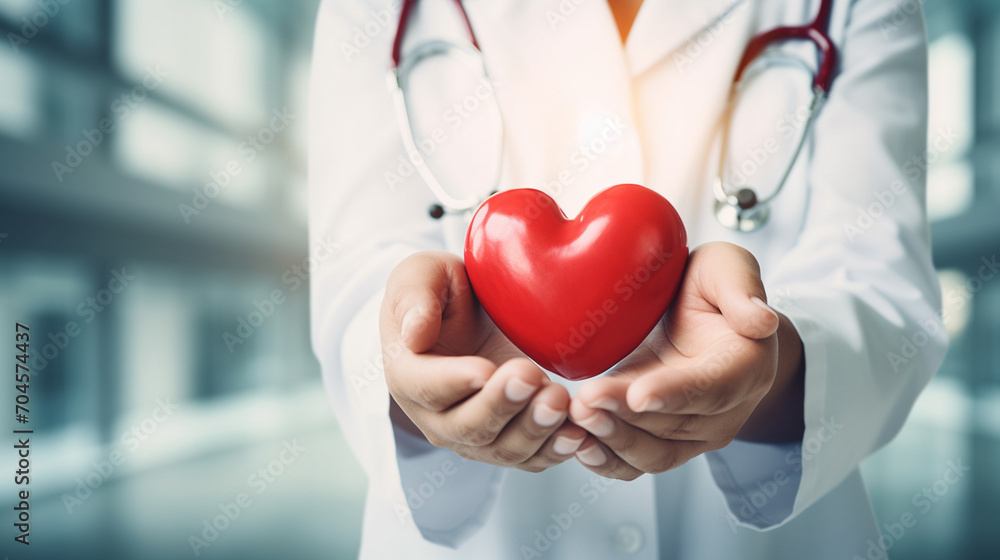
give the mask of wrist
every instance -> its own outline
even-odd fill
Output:
[[[390,394],[390,408],[389,413],[392,424],[412,435],[421,439],[426,440],[426,438],[422,432],[412,421],[399,406]]]
[[[805,370],[804,347],[796,329],[788,318],[778,312],[779,326],[776,335],[778,342],[777,347],[778,358],[775,378],[770,389],[757,406],[737,436],[741,440],[770,443],[782,443],[800,441],[804,430],[804,400]]]

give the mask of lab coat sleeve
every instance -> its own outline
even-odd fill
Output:
[[[842,482],[867,457],[897,435],[916,398],[942,362],[948,341],[940,318],[940,288],[932,262],[925,199],[927,139],[927,47],[922,13],[893,18],[894,3],[877,0],[856,0],[849,9],[841,47],[840,70],[826,104],[815,122],[809,176],[811,196],[804,225],[794,248],[764,275],[772,306],[790,319],[801,337],[805,352],[805,433],[802,441],[793,447],[736,445],[707,455],[710,466],[734,516],[740,523],[759,529],[775,528],[789,521]],[[955,141],[949,130],[930,131],[937,151]],[[779,489],[770,483],[777,476],[791,480]],[[769,469],[763,454],[772,455]],[[769,496],[765,488],[779,491]]]
[[[481,525],[496,496],[503,469],[462,460],[455,453],[395,433],[389,417],[389,400],[382,365],[401,349],[382,349],[379,336],[378,314],[386,279],[398,262],[418,250],[445,248],[440,223],[427,217],[431,196],[405,157],[385,80],[396,18],[383,3],[377,6],[359,0],[348,2],[323,1],[318,15],[310,89],[309,199],[312,344],[342,431],[369,478],[369,499],[391,504],[401,526],[385,527],[388,536],[399,531],[419,531],[427,540],[453,547]],[[423,483],[430,481],[431,497]]]

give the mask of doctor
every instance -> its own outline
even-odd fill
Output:
[[[386,79],[401,9],[398,0],[324,1],[318,17],[311,90],[311,239],[338,241],[340,253],[312,270],[313,343],[341,426],[369,478],[361,557],[448,559],[584,558],[775,559],[880,557],[884,552],[858,465],[897,433],[914,401],[941,362],[947,343],[939,319],[940,293],[930,258],[923,175],[907,172],[904,162],[926,152],[926,41],[922,16],[893,17],[895,4],[878,0],[834,0],[825,26],[834,48],[832,85],[822,107],[811,105],[812,83],[778,63],[753,77],[733,113],[727,112],[734,75],[752,37],[772,29],[814,21],[822,2],[781,0],[466,0],[467,27],[453,0],[418,1],[399,46],[402,55],[428,39],[468,44],[470,27],[489,69],[489,81],[467,80],[453,65],[432,63],[410,107],[410,123],[421,156],[406,152]],[[551,193],[570,216],[603,188],[632,181],[658,191],[676,205],[694,250],[677,300],[640,348],[608,374],[579,384],[551,377],[519,353],[493,326],[472,298],[458,253],[466,222],[461,212],[443,212],[418,167],[429,167],[456,196],[486,194],[484,174],[499,148],[497,188],[536,187]],[[741,208],[766,200],[767,219],[746,228],[725,215],[727,199]],[[816,67],[815,48],[801,42],[778,47]],[[885,190],[897,195],[877,218],[858,220]],[[754,184],[754,200],[724,185]],[[786,147],[798,130],[805,138],[801,152]],[[900,348],[917,341],[919,353],[905,358]]]

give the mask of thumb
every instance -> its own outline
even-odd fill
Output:
[[[703,283],[702,288],[710,302],[720,310],[731,328],[740,335],[748,338],[759,339],[767,338],[777,331],[779,324],[778,314],[766,304],[766,294],[760,276],[760,270],[756,259],[750,252],[738,246],[726,243],[714,243],[704,247],[706,251],[697,257],[704,260],[706,266],[701,270],[699,275]]]
[[[448,270],[448,260],[451,255],[426,252],[413,255],[404,260],[392,271],[387,282],[384,303],[384,328],[395,331],[407,349],[415,353],[423,353],[433,348],[439,337],[446,298],[449,291],[450,277]]]

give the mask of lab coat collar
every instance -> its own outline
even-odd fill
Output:
[[[498,84],[497,95],[504,114],[505,136],[504,168],[501,177],[501,189],[529,187],[548,189],[567,213],[573,216],[593,194],[604,188],[623,182],[645,183],[643,155],[634,113],[631,77],[618,31],[606,0],[511,1],[471,0],[464,2],[493,76]],[[606,129],[615,136],[612,145],[595,158],[582,152]]]
[[[633,77],[638,76],[683,46],[699,32],[719,21],[747,0],[645,0],[640,9],[625,44],[626,55]]]

